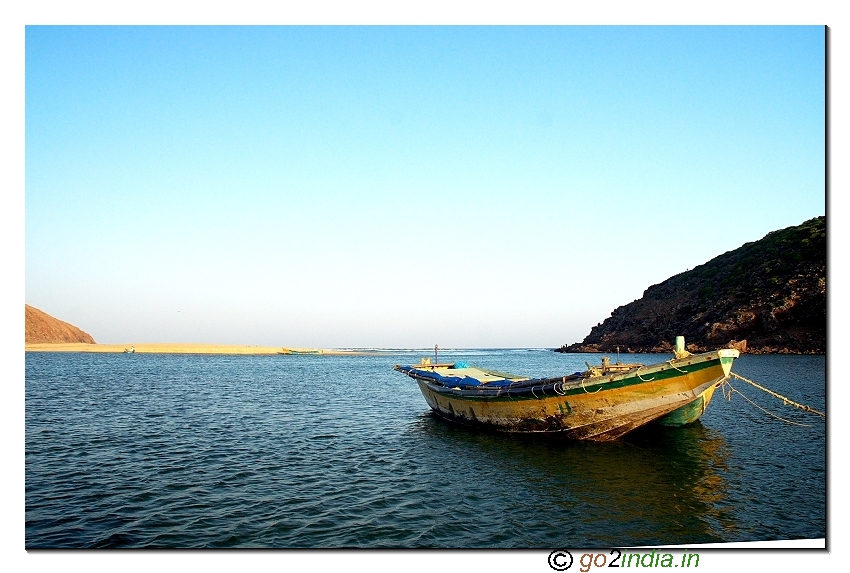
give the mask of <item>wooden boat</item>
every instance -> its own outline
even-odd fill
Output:
[[[732,362],[740,355],[737,349],[725,349],[693,355],[684,350],[684,341],[677,340],[677,350],[674,359],[652,365],[612,363],[604,357],[600,366],[588,366],[588,370],[561,377],[531,378],[471,367],[465,363],[433,364],[426,358],[418,365],[397,365],[393,368],[415,379],[427,403],[436,414],[451,421],[509,432],[536,433],[557,433],[571,438],[604,441],[616,439],[641,426],[654,421],[668,425],[682,425],[694,422],[703,414],[716,388],[730,376]]]

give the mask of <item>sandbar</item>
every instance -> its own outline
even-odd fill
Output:
[[[375,351],[342,350],[313,348],[278,347],[240,345],[208,344],[184,343],[149,343],[115,344],[59,343],[26,343],[25,352],[76,352],[99,353],[123,353],[129,349],[134,349],[135,353],[168,354],[205,354],[228,355],[333,355],[369,355],[379,353]]]

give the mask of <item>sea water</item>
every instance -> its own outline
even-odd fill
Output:
[[[395,363],[416,363],[429,352],[398,351],[365,356],[249,356],[47,353],[26,354],[25,543],[27,548],[149,547],[154,548],[244,547],[281,548],[514,548],[611,547],[824,538],[826,534],[825,422],[820,418],[793,408],[743,382],[732,380],[733,386],[780,419],[754,407],[735,393],[729,402],[718,392],[701,421],[685,428],[646,427],[612,443],[578,442],[560,438],[492,433],[452,424],[432,415],[414,380],[392,370]],[[823,356],[741,356],[732,370],[796,401],[824,411],[826,362]],[[599,355],[531,350],[441,351],[440,361],[464,361],[473,365],[534,376],[567,375],[599,361]],[[671,358],[666,355],[623,355],[623,361],[650,364]]]

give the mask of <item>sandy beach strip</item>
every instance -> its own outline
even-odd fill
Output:
[[[59,343],[57,344],[37,343],[26,343],[25,352],[77,352],[100,353],[123,353],[128,349],[135,348],[135,353],[180,354],[252,355],[367,355],[378,353],[368,351],[323,349],[313,348],[277,347],[238,345],[208,344],[180,343],[149,343],[115,344]]]

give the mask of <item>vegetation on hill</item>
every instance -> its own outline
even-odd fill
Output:
[[[690,351],[704,351],[732,345],[751,353],[821,354],[826,352],[826,217],[817,217],[797,226],[771,232],[761,239],[719,256],[702,265],[648,288],[641,299],[615,309],[610,317],[593,328],[582,342],[560,347],[559,352],[613,352],[619,347],[624,352],[669,352],[677,335],[684,335]]]
[[[25,343],[82,343],[95,344],[94,339],[88,334],[76,327],[53,317],[42,311],[29,305],[25,305]]]

